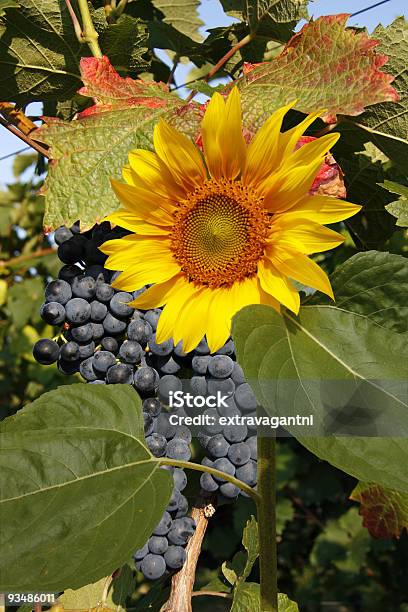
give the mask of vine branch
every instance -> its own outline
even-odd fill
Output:
[[[32,253],[18,256],[7,260],[0,260],[0,269],[22,263],[25,261],[37,258],[38,257],[42,257],[56,252],[54,248],[50,247],[49,248],[45,248],[37,250]]]
[[[82,43],[87,43],[93,56],[96,58],[102,58],[102,53],[98,41],[99,36],[94,27],[90,13],[87,0],[77,0],[77,2],[81,16],[82,22],[82,28],[71,4],[71,0],[65,0],[65,2],[71,18],[77,38]]]
[[[243,38],[226,53],[216,64],[208,73],[204,78],[205,81],[208,82],[236,52],[243,47],[249,43],[253,39],[253,34],[250,33]],[[197,93],[194,89],[189,95],[186,100],[187,103],[191,101]]]
[[[36,142],[29,136],[20,131],[19,129],[10,123],[2,117],[0,117],[0,124],[17,137],[39,153],[40,153],[49,160],[50,155],[47,149],[42,146]]]
[[[188,542],[186,549],[187,560],[182,569],[173,576],[170,596],[167,602],[162,608],[161,612],[192,612],[191,599],[195,594],[205,594],[200,592],[193,593],[196,568],[208,522],[206,507],[193,507],[191,516],[196,521],[196,529],[193,535]]]

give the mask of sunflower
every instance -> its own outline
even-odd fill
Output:
[[[165,305],[158,323],[156,339],[159,343],[171,338],[177,343],[182,341],[185,352],[191,351],[205,335],[212,353],[229,339],[232,315],[248,304],[267,304],[279,310],[282,305],[294,313],[299,312],[300,298],[293,279],[333,297],[331,286],[326,274],[308,255],[332,249],[343,242],[343,236],[321,224],[341,221],[355,214],[361,207],[336,198],[309,194],[309,190],[329,150],[339,138],[339,134],[329,134],[295,149],[300,137],[323,110],[311,114],[295,127],[281,134],[282,120],[294,103],[285,106],[273,113],[248,144],[244,140],[239,92],[235,87],[226,100],[217,92],[212,96],[202,121],[201,132],[203,153],[191,140],[162,120],[154,128],[154,152],[137,149],[129,153],[129,165],[123,168],[124,183],[113,180],[111,185],[124,208],[108,216],[108,220],[132,232],[123,238],[106,242],[101,249],[108,257],[105,267],[122,271],[112,285],[122,290],[131,291],[150,285],[131,305],[144,310]]]

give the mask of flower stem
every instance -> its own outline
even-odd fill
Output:
[[[158,460],[161,465],[168,465],[185,469],[194,469],[198,471],[207,472],[212,475],[232,483],[252,497],[256,502],[259,496],[257,492],[248,485],[234,477],[227,474],[215,468],[192,462],[177,460],[170,458],[160,458]]]
[[[275,436],[262,437],[258,435],[257,442],[258,453],[257,464],[258,473],[257,477],[258,485],[257,514],[259,538],[260,584],[260,612],[278,612],[277,585],[277,562],[276,529],[276,440]]]
[[[92,53],[95,58],[102,58],[102,53],[98,41],[98,34],[95,29],[92,21],[88,5],[87,0],[77,0],[79,8],[81,14],[82,24],[82,40],[87,43]]]

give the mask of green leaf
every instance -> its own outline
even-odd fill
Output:
[[[245,14],[249,24],[251,31],[265,35],[269,34],[270,39],[285,41],[289,40],[293,32],[294,27],[299,20],[308,18],[307,5],[307,0],[246,0]]]
[[[309,432],[301,424],[286,422],[287,428],[302,444],[319,457],[359,479],[377,483],[403,491],[408,491],[408,475],[404,467],[408,459],[408,422],[406,381],[408,372],[408,347],[404,335],[383,328],[367,318],[329,305],[325,306],[303,306],[298,317],[288,313],[281,316],[268,306],[250,306],[241,310],[233,319],[233,334],[239,361],[244,370],[246,378],[253,386],[259,402],[271,416],[292,417],[313,415],[314,427]]]
[[[199,18],[198,13],[199,0],[152,0],[154,6],[164,14],[164,22],[170,24],[176,29],[196,42],[200,42],[202,37],[198,30],[200,26],[204,25],[202,20]]]
[[[323,531],[319,534],[315,541],[310,557],[311,566],[315,568],[326,567],[333,565],[339,570],[354,573],[358,572],[364,563],[369,549],[370,538],[363,526],[356,507],[350,509],[338,519],[329,520]]]
[[[0,0],[0,17],[4,15],[5,14],[5,10],[11,8],[15,9],[19,7],[20,6],[18,1],[16,0]]]
[[[262,120],[277,108],[298,98],[296,109],[306,113],[315,111],[320,108],[328,109],[326,117],[330,121],[335,121],[336,114],[351,115],[358,115],[369,105],[389,100],[395,100],[396,92],[390,85],[392,78],[380,71],[378,67],[378,58],[373,49],[372,41],[364,32],[356,33],[345,28],[347,15],[334,15],[319,18],[307,24],[288,44],[283,52],[272,61],[264,63],[250,71],[238,82],[243,98],[243,109],[253,117],[254,122]]]
[[[360,503],[360,513],[363,518],[363,524],[374,538],[399,538],[403,531],[408,529],[408,494],[396,491],[370,483],[365,483],[359,482],[349,498]]]
[[[44,299],[44,287],[42,279],[39,277],[25,279],[21,282],[15,283],[10,287],[8,292],[7,309],[13,322],[17,328],[22,328],[30,319],[39,320],[38,314],[39,309]]]
[[[243,532],[242,543],[244,547],[247,552],[247,558],[244,570],[241,576],[241,580],[245,581],[249,575],[256,560],[258,558],[259,552],[258,527],[257,522],[254,516],[251,516],[247,523]]]
[[[13,173],[14,177],[18,178],[22,173],[36,162],[39,156],[35,153],[29,153],[27,154],[21,154],[14,157],[13,164]]]
[[[397,218],[396,225],[400,227],[408,227],[408,187],[391,181],[386,181],[381,185],[390,192],[401,196],[399,199],[389,204],[385,208],[390,214]]]
[[[116,22],[112,24],[107,24],[104,17],[104,27],[100,30],[99,42],[102,52],[109,57],[110,62],[119,70],[127,69],[139,72],[148,70],[151,64],[150,60],[144,57],[148,50],[148,32],[146,23],[139,19],[123,13]],[[98,9],[104,16],[104,8]]]
[[[71,19],[65,3],[52,0],[43,0],[37,3],[30,0],[19,0],[19,10],[7,12],[5,16],[0,16],[0,82],[2,89],[2,99],[16,102],[20,104],[36,100],[65,100],[72,95],[80,82],[78,65],[82,47],[76,38]]]
[[[396,332],[408,332],[408,306],[406,297],[408,290],[408,258],[393,254],[375,251],[370,251],[356,254],[338,267],[330,278],[336,300],[336,305],[339,309],[365,316],[382,326]]]
[[[234,595],[233,604],[231,608],[231,612],[253,612],[256,610],[260,610],[260,585],[255,583],[242,583],[234,591]],[[278,612],[299,612],[299,609],[296,603],[292,601],[284,594],[278,592]]]
[[[408,24],[404,17],[399,17],[393,23],[386,27],[379,25],[373,33],[373,38],[379,40],[381,44],[377,47],[378,53],[383,53],[389,58],[386,67],[387,71],[395,77],[393,84],[399,96],[399,100],[385,104],[380,103],[368,108],[366,112],[353,121],[369,134],[370,139],[377,146],[404,171],[408,173]]]
[[[14,416],[5,420],[1,427],[0,513],[2,558],[0,562],[1,590],[38,591],[59,591],[69,588],[76,589],[110,574],[127,561],[133,552],[144,544],[161,517],[171,495],[172,481],[167,471],[159,469],[159,464],[144,445],[143,421],[139,397],[132,387],[121,385],[101,387],[77,384],[63,387],[45,394]]]

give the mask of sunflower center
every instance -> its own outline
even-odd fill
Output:
[[[262,206],[262,201],[257,194],[237,181],[233,182],[225,180],[213,181],[209,180],[191,194],[188,201],[182,202],[178,210],[172,238],[172,251],[183,272],[190,281],[213,288],[227,286],[256,274],[258,261],[262,257],[270,224],[269,215]]]

